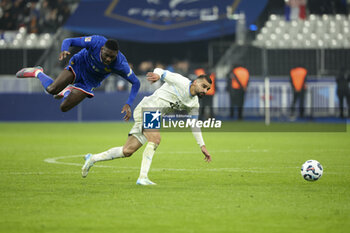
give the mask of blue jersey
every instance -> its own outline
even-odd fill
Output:
[[[62,44],[61,51],[68,51],[70,46],[82,47],[83,49],[73,56],[70,61],[69,65],[67,69],[72,71],[75,75],[74,85],[78,88],[90,95],[93,96],[93,89],[101,85],[101,82],[112,73],[118,74],[132,84],[132,88],[127,104],[131,105],[137,93],[140,86],[140,82],[129,66],[125,56],[119,51],[116,59],[111,64],[107,65],[102,62],[101,53],[101,49],[107,41],[106,37],[95,35],[93,36],[74,38],[69,38],[64,40]]]

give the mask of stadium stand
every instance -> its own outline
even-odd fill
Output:
[[[14,0],[16,1],[8,0],[4,0],[0,2],[0,49],[13,48],[48,48],[51,44],[53,34],[62,26],[76,6],[78,1],[66,0],[51,1],[45,0],[34,1]]]
[[[340,14],[332,15],[316,15],[312,14],[305,20],[286,21],[284,16],[272,14],[254,41],[253,44],[259,47],[265,47],[273,49],[284,48],[304,49],[329,48],[350,48],[350,16]]]

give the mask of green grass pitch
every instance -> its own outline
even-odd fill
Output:
[[[159,185],[151,187],[142,187],[135,184],[139,171],[143,147],[130,158],[97,163],[92,169],[86,179],[81,178],[81,168],[84,154],[101,152],[124,143],[131,125],[130,123],[0,123],[0,233],[81,232],[88,233],[131,232],[149,233],[196,232],[204,233],[223,232],[247,232],[286,233],[307,232],[342,233],[350,231],[350,136],[349,132],[329,133],[265,133],[249,132],[223,133],[203,132],[204,139],[213,159],[212,163],[208,164],[203,161],[203,157],[190,132],[172,133],[162,133],[162,141],[154,157],[149,177]],[[324,175],[318,182],[308,182],[303,180],[300,174],[300,167],[307,159],[316,159],[324,166]]]

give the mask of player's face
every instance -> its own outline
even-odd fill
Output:
[[[107,48],[103,46],[101,49],[101,57],[102,61],[105,65],[109,65],[110,64],[116,59],[118,52],[119,51],[112,50]]]
[[[194,81],[195,87],[195,94],[200,98],[201,98],[206,95],[206,94],[211,87],[211,85],[205,78],[201,79],[203,78],[199,79],[197,79]]]

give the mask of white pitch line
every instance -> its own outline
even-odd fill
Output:
[[[199,171],[214,172],[224,172],[222,171],[233,172],[254,173],[265,173],[270,174],[281,173],[283,172],[275,171],[257,171],[245,169],[235,168],[215,168],[209,169],[205,168],[201,169],[187,169],[167,168],[154,168],[150,170],[153,172],[174,171],[195,172]],[[1,174],[12,175],[62,175],[81,174],[80,169],[79,171],[71,172],[0,172],[0,176]],[[129,171],[121,170],[114,170],[107,173],[117,173],[134,172],[134,170],[139,170],[139,167],[128,167]],[[119,167],[113,167],[116,168],[121,168]]]
[[[62,156],[50,158],[45,159],[44,162],[55,164],[71,165],[74,166],[81,166],[84,164],[82,163],[78,163],[64,162],[57,161],[60,160],[70,158],[81,157],[82,159],[84,155],[71,155],[67,156]],[[115,166],[101,165],[93,165],[96,167],[113,167]]]
[[[273,167],[263,167],[244,169],[246,168],[235,168],[230,168],[152,168],[152,171],[156,172],[167,171],[179,171],[194,172],[198,171],[221,172],[236,172],[253,173],[257,173],[274,174],[278,173],[280,174],[286,172],[281,170],[273,170]],[[73,166],[77,166],[81,167],[84,163],[77,163],[58,161],[66,159],[80,157],[83,159],[84,155],[69,155],[67,156],[62,156],[50,158],[45,159],[44,162],[55,164],[69,165]],[[114,168],[123,170],[113,170],[112,173],[118,173],[130,171],[139,170],[141,167],[122,167],[106,165],[94,165],[94,167]],[[227,150],[213,151],[219,153],[227,153],[252,152],[257,153],[255,152],[264,153],[269,151],[267,150],[251,150]],[[197,152],[187,151],[183,152],[179,151],[175,151],[173,152],[157,152],[157,154],[180,154],[199,153]],[[21,172],[15,173],[17,172],[11,173],[7,173],[8,174],[15,174],[13,175],[22,174],[36,175],[47,174],[51,174],[53,173],[31,172]],[[300,169],[300,167],[283,167],[283,169],[295,169],[296,171]],[[76,174],[76,172],[68,173],[70,172],[64,172],[61,174]],[[339,174],[336,172],[327,172],[327,174]]]
[[[230,172],[238,172],[261,173],[282,173],[282,171],[264,170],[264,168],[252,168],[248,169],[236,168],[184,168],[154,168],[151,170],[155,172],[168,171],[189,171],[193,172],[198,171],[203,171],[203,170],[211,172],[227,171]],[[82,159],[84,155],[70,155],[66,156],[62,156],[50,158],[45,159],[44,162],[55,164],[59,164],[77,166],[81,167],[84,163],[77,163],[58,161],[59,160],[64,160],[62,159],[81,157]],[[138,170],[141,168],[137,167],[122,167],[103,165],[93,165],[96,167],[104,167],[121,169],[134,170]],[[166,154],[192,153],[196,153],[198,152],[193,152],[187,151],[185,152],[178,151],[174,152],[158,152],[158,154],[163,154],[168,153]],[[242,150],[233,151],[227,150],[216,151],[216,153],[234,152],[238,152],[238,151],[242,152]],[[259,150],[259,152],[267,152],[267,150]],[[116,171],[119,172],[125,172],[125,170],[123,171]],[[258,152],[258,150],[253,150],[253,151]],[[33,173],[33,175],[34,175],[39,173]],[[252,152],[250,149],[249,152]],[[295,169],[295,167],[291,168]]]
[[[79,174],[80,172],[81,171],[78,171],[74,172],[0,172],[0,174],[11,175],[51,175],[55,174],[62,175]]]
[[[220,172],[226,171],[227,172],[237,173],[239,172],[244,173],[248,173],[269,174],[279,174],[286,173],[281,171],[263,170],[256,170],[252,169],[252,170],[237,168],[219,168],[205,169],[207,168],[199,169],[186,169],[164,168],[154,168],[150,171],[154,172],[171,171],[189,171],[193,172],[198,171]],[[0,175],[76,175],[81,173],[80,170],[76,170],[78,171],[66,172],[0,172]],[[119,173],[134,172],[135,167],[129,167],[129,170],[116,170],[110,171],[107,173]],[[338,172],[327,172],[327,175],[330,174],[332,175],[339,174]],[[297,168],[293,168],[297,170],[299,169]]]
[[[82,166],[82,163],[77,163],[65,162],[57,161],[60,160],[70,158],[81,157],[82,159],[84,155],[70,155],[66,156],[62,156],[50,158],[45,159],[44,162],[55,164],[60,164],[76,166]],[[213,151],[213,153],[244,153],[248,152],[257,153],[265,153],[269,151],[265,149],[261,150],[257,150],[253,149],[253,150],[248,149],[246,150],[223,150]],[[198,153],[198,151],[173,151],[169,152],[157,152],[157,154],[189,154]],[[116,166],[100,165],[93,165],[96,167],[114,167]],[[123,167],[119,167],[117,168],[124,169],[138,169],[140,168]]]

